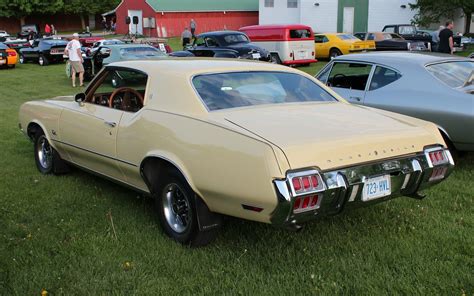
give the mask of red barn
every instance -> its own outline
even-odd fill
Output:
[[[185,27],[189,27],[190,21],[193,18],[197,24],[196,33],[218,30],[236,30],[241,27],[249,25],[254,25],[258,24],[258,0],[122,0],[115,10],[116,18],[116,30],[118,34],[135,33],[155,37],[171,37],[180,36]],[[134,24],[126,25],[126,19],[128,15],[132,20],[135,15],[138,19],[138,24]]]

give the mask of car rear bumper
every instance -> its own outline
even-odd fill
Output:
[[[429,149],[411,156],[381,160],[376,162],[338,169],[319,173],[325,184],[325,191],[318,193],[319,198],[318,207],[312,210],[295,214],[293,208],[296,197],[292,195],[289,179],[274,180],[278,200],[278,204],[270,219],[271,223],[277,226],[288,227],[329,215],[338,214],[345,210],[372,205],[400,196],[407,196],[420,199],[424,197],[417,192],[434,185],[447,178],[454,168],[454,162],[448,150],[440,147],[430,148],[444,151],[448,157],[449,163],[433,166],[426,153]],[[383,175],[389,175],[391,191],[390,195],[367,201],[363,201],[363,190],[367,179]],[[441,169],[444,173],[443,178],[436,177]]]
[[[303,59],[301,60],[287,60],[282,62],[282,64],[287,65],[304,64],[316,63],[317,61],[317,59]]]

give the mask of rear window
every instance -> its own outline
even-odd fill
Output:
[[[266,104],[274,104],[306,102],[337,101],[329,93],[313,81],[299,74],[280,72],[235,72],[231,73],[209,74],[196,76],[192,82],[207,108],[209,111],[249,106],[254,106]]]
[[[245,43],[249,42],[249,41],[246,35],[242,34],[231,34],[233,35],[228,35],[224,37],[225,42],[228,44],[241,43]]]
[[[300,29],[298,30],[290,30],[290,38],[300,39],[305,38],[312,38],[311,33],[312,32],[308,29]]]
[[[358,40],[358,38],[352,35],[348,34],[341,34],[336,36],[338,37],[338,38],[342,40]]]
[[[400,26],[399,29],[399,33],[405,35],[412,35],[417,33],[416,30],[417,29],[413,26]]]
[[[142,57],[146,58],[147,57],[159,57],[166,56],[164,53],[157,49],[152,47],[131,47],[129,48],[124,48],[120,49],[120,55],[123,57],[138,57],[136,58]]]
[[[66,46],[67,44],[67,42],[63,40],[43,40],[43,43],[53,46],[59,45]]]
[[[470,61],[466,61],[464,62],[449,62],[434,64],[426,66],[426,68],[431,74],[444,83],[450,87],[455,88],[467,86],[472,84],[473,80],[474,72],[474,63]]]

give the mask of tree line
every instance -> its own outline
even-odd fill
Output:
[[[116,7],[120,2],[120,0],[0,0],[0,17],[13,17],[19,19],[23,25],[26,17],[32,15],[50,15],[58,13],[71,14],[80,16],[83,29],[85,26],[85,16],[90,15],[94,15],[106,12]]]

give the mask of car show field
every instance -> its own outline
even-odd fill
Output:
[[[90,294],[94,295],[127,294],[269,294],[425,294],[470,295],[474,290],[472,275],[474,246],[474,188],[474,153],[462,153],[452,174],[445,182],[425,191],[426,199],[418,200],[403,197],[370,207],[355,210],[309,223],[299,232],[275,228],[268,225],[226,217],[216,242],[204,248],[192,249],[181,246],[166,237],[158,223],[151,199],[96,176],[74,169],[68,175],[56,176],[41,175],[35,167],[32,144],[18,130],[18,111],[23,102],[82,92],[82,88],[72,88],[64,72],[64,64],[54,64],[44,67],[31,63],[18,65],[15,69],[0,71],[1,88],[0,93],[0,141],[3,152],[0,161],[0,220],[0,294],[11,295],[39,294],[44,290],[53,295]],[[314,76],[327,62],[321,61],[310,66],[297,68]],[[177,39],[169,44],[178,50]]]

